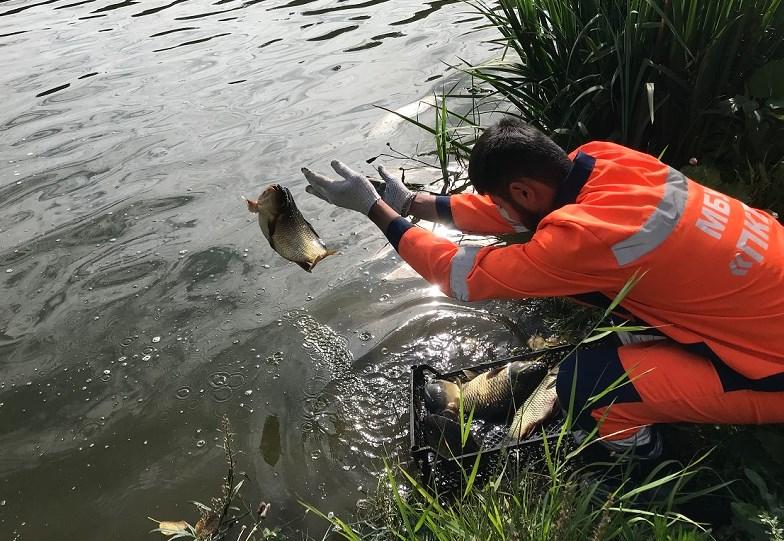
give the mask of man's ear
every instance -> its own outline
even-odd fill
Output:
[[[508,184],[508,191],[510,199],[519,205],[523,206],[525,208],[530,208],[535,201],[536,195],[530,183],[525,180],[520,180],[518,181],[513,181]]]

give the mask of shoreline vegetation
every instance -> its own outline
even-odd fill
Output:
[[[497,35],[489,41],[501,51],[497,57],[480,64],[453,66],[472,79],[469,87],[459,82],[433,96],[434,121],[403,117],[434,136],[434,168],[443,172],[443,193],[457,193],[469,187],[466,179],[456,178],[452,171],[465,169],[474,139],[501,114],[517,116],[543,130],[568,151],[589,140],[609,140],[652,154],[701,182],[764,209],[770,209],[784,215],[784,5],[783,0],[715,0],[707,3],[685,0],[500,0],[493,2],[466,0],[466,4],[485,18],[484,30],[491,29]]]
[[[455,85],[434,97],[434,119],[404,118],[433,135],[434,151],[414,157],[416,162],[431,160],[443,179],[442,193],[458,193],[468,188],[467,181],[453,171],[465,169],[470,148],[481,130],[504,113],[518,116],[550,134],[567,150],[589,140],[611,140],[655,155],[696,180],[730,194],[758,208],[784,213],[784,0],[500,0],[496,2],[469,0],[465,3],[485,18],[485,28],[493,29],[500,56],[483,64],[459,66],[472,83],[467,89]],[[527,466],[510,461],[479,483],[475,464],[464,465],[459,492],[448,497],[423,484],[399,462],[386,462],[375,494],[356,517],[338,517],[302,501],[304,509],[325,519],[325,539],[370,540],[563,540],[646,539],[676,541],[718,540],[784,540],[784,432],[779,426],[672,426],[667,440],[678,456],[656,464],[642,465],[625,457],[610,457],[597,464],[584,457],[597,447],[594,433],[575,447],[566,444],[572,416],[569,411],[556,441],[544,445],[541,461]],[[183,522],[159,522],[156,530],[173,538],[242,540],[293,539],[281,530],[262,527],[269,506],[254,508],[243,501],[231,448],[230,427],[224,425],[228,471],[221,495],[208,506],[197,504],[202,516],[196,527]],[[597,320],[594,314],[569,311],[553,300],[554,315],[566,329]],[[593,333],[611,333],[620,329],[593,325]]]
[[[466,89],[461,81],[433,96],[433,119],[404,118],[433,135],[433,151],[415,160],[433,159],[442,179],[441,193],[459,193],[469,187],[458,171],[464,171],[475,138],[502,114],[517,116],[550,134],[567,151],[589,140],[610,140],[653,154],[692,178],[776,215],[784,212],[784,2],[780,0],[522,0],[466,0],[496,35],[490,41],[500,49],[499,57],[480,64],[457,66],[472,82]],[[614,471],[616,488],[607,492],[602,483],[582,474],[576,452],[560,447],[545,450],[545,469],[504,471],[480,487],[471,484],[471,467],[466,467],[462,495],[447,505],[400,466],[388,466],[378,497],[380,512],[353,527],[333,517],[324,516],[344,539],[637,539],[680,540],[695,539],[784,540],[783,466],[777,458],[784,450],[784,433],[779,427],[675,426],[668,443],[677,450],[677,460],[660,462],[644,475],[616,464],[603,466]],[[564,314],[562,324],[573,331],[596,314],[570,315],[555,301],[555,311]]]

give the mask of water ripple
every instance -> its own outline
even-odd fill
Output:
[[[161,52],[170,50],[186,46],[193,45],[206,42],[216,38],[231,35],[230,33],[220,33],[215,35],[200,39],[192,40],[169,47],[156,49],[152,52]],[[184,20],[184,18],[180,18],[180,20]]]
[[[382,280],[400,262],[377,256],[386,242],[371,224],[305,194],[299,167],[340,158],[357,165],[386,148],[386,139],[369,134],[380,116],[373,103],[395,108],[431,94],[436,87],[426,79],[444,74],[442,60],[483,59],[482,45],[460,37],[446,3],[303,0],[50,0],[0,2],[3,108],[0,118],[0,407],[0,480],[14,501],[4,519],[12,529],[25,521],[27,538],[95,539],[94,523],[116,524],[129,540],[138,538],[138,520],[159,507],[211,496],[193,493],[194,487],[220,486],[219,417],[230,416],[244,466],[264,489],[265,497],[281,503],[273,521],[301,521],[297,499],[328,499],[333,510],[353,509],[357,486],[373,484],[374,459],[406,449],[405,392],[409,364],[422,361],[447,367],[500,353],[512,339],[500,309],[489,313],[433,298],[417,279]],[[310,275],[273,253],[240,198],[274,181],[288,185],[309,221],[340,254]],[[399,148],[416,148],[422,134],[400,128],[394,132]],[[90,502],[90,521],[75,520],[85,501]]]

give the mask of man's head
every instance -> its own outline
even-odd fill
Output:
[[[477,193],[490,195],[494,202],[509,213],[512,217],[530,229],[534,229],[540,220],[555,208],[555,194],[562,181],[569,173],[572,163],[565,152],[553,141],[536,128],[514,117],[506,117],[482,133],[472,150],[469,163],[469,176]]]

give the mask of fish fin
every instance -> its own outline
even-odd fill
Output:
[[[313,227],[303,216],[303,220],[304,222],[313,234],[319,239],[320,239],[320,237]]]
[[[503,371],[506,370],[509,365],[507,364],[508,365],[504,365],[497,367],[493,368],[485,372],[485,377],[488,379],[495,377]]]
[[[302,263],[297,263],[301,266],[307,271],[310,272],[315,266],[319,262],[325,258],[336,253],[337,252],[328,250],[323,254],[314,259],[314,260]]]
[[[282,204],[283,209],[287,212],[291,212],[298,211],[296,204],[290,191],[288,188],[278,185],[276,185],[280,191],[281,190],[283,195]]]
[[[468,369],[463,369],[462,371],[463,375],[467,378],[467,382],[477,377],[479,374],[478,372]]]
[[[315,262],[294,262],[302,268],[307,272],[311,273],[313,268],[318,260]]]
[[[257,213],[259,212],[258,201],[256,200],[252,200],[248,199],[243,196],[241,197],[246,201],[247,205],[249,211],[253,213]]]

